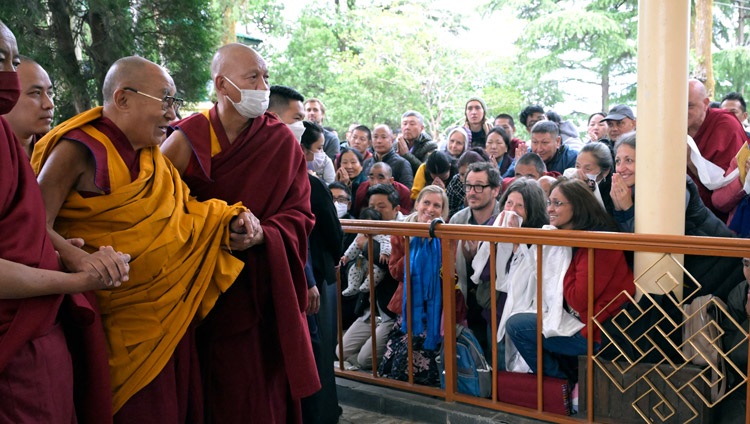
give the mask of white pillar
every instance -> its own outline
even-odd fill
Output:
[[[639,0],[639,11],[637,102],[637,123],[635,233],[643,233],[679,235],[684,234],[688,74],[690,0]],[[639,279],[642,288],[649,292],[661,292],[657,280],[668,287],[673,283],[662,278],[668,270],[680,278],[678,293],[681,293],[681,271],[672,263],[664,261],[649,271],[648,277]],[[635,276],[642,275],[662,254],[636,253],[635,262]]]

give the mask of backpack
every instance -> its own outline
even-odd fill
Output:
[[[456,332],[457,380],[458,392],[479,397],[490,398],[492,389],[492,370],[485,358],[478,341],[471,330],[456,323]],[[440,371],[440,382],[441,388],[445,389],[445,369],[443,361],[444,353],[443,348],[441,348],[440,354],[436,360]]]
[[[726,311],[726,304],[720,299],[710,294],[695,298],[691,303],[683,305],[685,320],[683,326],[683,339],[682,352],[686,359],[697,365],[711,367],[711,375],[709,384],[711,388],[711,401],[715,402],[723,397],[726,391],[727,380],[726,375],[726,364],[723,356],[722,339],[723,332],[718,321],[721,315],[721,310]]]
[[[408,366],[408,335],[401,331],[401,318],[399,318],[389,334],[385,352],[378,368],[378,374],[383,377],[404,381],[409,381]],[[412,334],[412,352],[414,380],[414,384],[437,387],[439,383],[439,372],[436,360],[439,350],[424,349],[425,335]]]

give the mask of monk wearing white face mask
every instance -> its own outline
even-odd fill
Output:
[[[262,113],[265,96],[245,95],[243,90],[269,91],[267,67],[262,57],[249,47],[239,44],[228,44],[218,50],[210,66],[218,101],[215,107],[203,114],[197,114],[176,123],[176,131],[162,144],[162,149],[182,175],[196,197],[240,201],[259,218],[261,228],[256,245],[240,257],[247,264],[232,289],[222,295],[222,300],[201,325],[197,340],[199,348],[208,353],[201,364],[205,375],[212,375],[204,384],[207,422],[235,423],[258,422],[299,422],[300,399],[316,392],[320,387],[306,321],[307,289],[304,266],[307,255],[307,239],[314,223],[309,198],[310,186],[303,151],[287,125],[269,113]],[[254,117],[246,116],[250,110],[260,115]],[[239,102],[249,107],[236,107]]]

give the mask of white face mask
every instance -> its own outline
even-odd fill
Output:
[[[343,218],[341,217],[345,216],[348,211],[348,206],[346,203],[334,202],[334,203],[337,213],[338,218]]]
[[[317,169],[323,168],[325,165],[327,156],[325,152],[321,151],[314,153],[313,166]]]
[[[287,125],[290,129],[298,142],[299,143],[301,142],[301,138],[305,130],[304,126],[303,121],[298,121],[291,124],[287,124]]]
[[[226,96],[233,105],[239,114],[248,119],[259,117],[267,110],[269,104],[270,92],[269,90],[259,90],[241,89],[235,85],[232,81],[225,77],[223,78],[240,91],[241,97],[240,102],[236,103],[228,96]]]
[[[588,179],[591,180],[597,181],[599,174],[585,174]]]

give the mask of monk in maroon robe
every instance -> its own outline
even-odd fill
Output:
[[[316,392],[320,387],[305,317],[307,290],[304,266],[307,250],[306,241],[314,223],[309,200],[310,188],[303,154],[291,131],[273,116],[264,113],[268,104],[267,70],[263,59],[252,49],[240,44],[231,44],[220,48],[214,58],[211,69],[219,100],[217,105],[209,111],[186,118],[175,125],[176,131],[162,144],[162,150],[182,174],[192,193],[200,199],[215,197],[230,202],[242,201],[260,220],[262,231],[256,246],[236,255],[247,263],[236,283],[222,297],[197,331],[206,400],[205,406],[208,423],[300,423],[300,399]]]
[[[688,134],[692,136],[703,158],[708,160],[725,171],[729,169],[730,163],[747,139],[742,125],[732,113],[721,109],[714,109],[708,108],[709,99],[703,84],[696,80],[691,80],[689,86],[688,123]],[[712,191],[705,187],[698,177],[690,162],[687,171],[698,187],[699,194],[705,205],[709,207],[722,221],[726,221],[727,214],[716,209],[713,205],[711,197]]]
[[[46,228],[46,218],[40,190],[23,148],[4,118],[0,117],[0,422],[25,423],[72,423],[79,422],[102,423],[111,422],[111,406],[104,339],[96,310],[84,295],[65,295],[119,284],[127,275],[127,255],[121,255],[108,248],[89,256],[85,271],[69,274],[60,272],[60,265]],[[0,85],[0,115],[11,110],[19,97],[20,88],[15,66],[19,59],[15,38],[8,28],[0,21]],[[74,372],[71,354],[67,346],[68,339],[88,343],[77,347],[76,352],[87,356],[82,364],[85,368]],[[86,386],[80,391],[76,386],[79,382]],[[72,335],[66,338],[66,329]],[[74,399],[82,402],[74,405]]]

